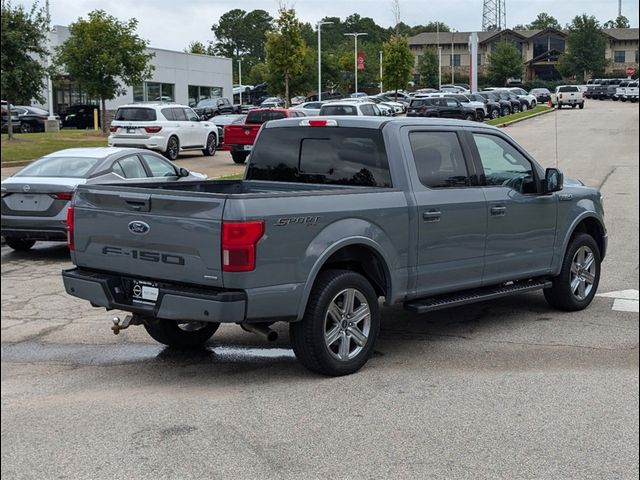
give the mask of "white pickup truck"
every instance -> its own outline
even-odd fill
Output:
[[[619,99],[624,102],[628,100],[631,102],[638,102],[639,95],[638,80],[634,80],[636,81],[629,82],[619,94]]]
[[[573,109],[577,106],[583,110],[585,101],[583,93],[577,86],[569,85],[557,86],[555,90],[551,95],[551,104],[559,109],[566,105],[570,105]]]

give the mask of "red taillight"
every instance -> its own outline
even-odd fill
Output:
[[[144,128],[147,133],[157,133],[161,131],[162,127],[160,126],[149,126]]]
[[[249,221],[245,222],[223,222],[222,227],[222,263],[223,271],[240,272],[251,271],[255,269],[256,259],[256,245],[264,233],[264,221]]]
[[[49,194],[53,197],[57,199],[66,200],[64,201],[69,201],[73,198],[73,193],[71,192],[58,192],[60,193],[55,193]]]
[[[110,132],[113,133],[117,132],[118,128],[117,126],[110,126]]]
[[[48,116],[37,116],[36,118],[40,120],[47,120],[48,118]]]
[[[74,244],[74,207],[70,206],[67,211],[67,219],[66,223],[67,227],[67,245],[70,250],[74,250],[75,245]]]

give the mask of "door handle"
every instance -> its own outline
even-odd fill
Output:
[[[491,215],[496,216],[504,216],[506,212],[506,207],[504,206],[494,206],[490,208]]]
[[[430,210],[428,211],[424,211],[423,214],[423,219],[425,222],[429,222],[434,223],[439,222],[441,218],[441,212],[439,211],[434,210]]]

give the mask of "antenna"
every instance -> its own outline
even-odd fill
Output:
[[[506,28],[506,0],[483,0],[482,30],[485,31],[499,31]]]
[[[558,168],[559,161],[558,148],[558,122],[557,124],[558,110],[559,110],[556,106],[556,110],[554,114],[555,136],[555,167]]]

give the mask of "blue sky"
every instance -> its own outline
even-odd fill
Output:
[[[151,42],[149,46],[174,50],[182,50],[192,41],[196,40],[205,43],[213,38],[210,28],[223,13],[234,8],[240,8],[245,10],[264,9],[275,15],[282,0],[184,0],[180,3],[173,0],[122,0],[118,1],[90,0],[50,0],[50,8],[53,24],[66,25],[93,10],[100,8],[123,20],[135,17],[139,22],[138,34]],[[400,0],[401,20],[410,25],[423,24],[437,20],[442,21],[459,31],[480,30],[482,18],[482,0]],[[539,12],[546,12],[557,18],[563,26],[577,14],[586,13],[595,16],[602,22],[615,18],[617,14],[618,0],[506,0],[508,27],[531,22]],[[319,0],[289,0],[285,3],[296,9],[299,17],[304,21],[313,23],[325,16],[337,16],[343,18],[353,13],[371,17],[381,26],[389,26],[393,23],[392,0],[351,0],[347,2],[330,2]],[[632,27],[638,27],[638,0],[623,0],[623,13],[630,21]],[[34,3],[29,0],[14,0],[13,4],[22,4],[29,7]],[[44,6],[44,0],[39,3]]]

